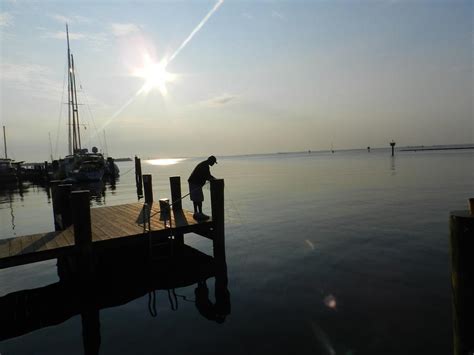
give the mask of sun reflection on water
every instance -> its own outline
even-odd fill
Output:
[[[145,161],[147,162],[147,163],[152,165],[163,166],[174,165],[180,163],[180,162],[185,160],[185,158],[168,158],[164,159],[153,159]]]

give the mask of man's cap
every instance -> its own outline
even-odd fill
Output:
[[[207,162],[212,162],[216,164],[217,164],[217,160],[215,156],[211,155],[213,156],[209,156],[207,160],[209,161]]]

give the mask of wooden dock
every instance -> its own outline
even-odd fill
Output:
[[[211,183],[211,196],[212,218],[206,221],[199,222],[194,219],[192,212],[181,209],[181,203],[177,204],[166,213],[160,210],[160,206],[153,202],[153,197],[145,196],[146,203],[134,203],[122,205],[89,209],[88,191],[80,191],[72,192],[66,199],[67,203],[64,211],[56,211],[60,208],[56,206],[55,219],[63,222],[61,230],[0,240],[0,269],[68,256],[75,256],[98,251],[102,252],[111,248],[132,246],[149,241],[165,241],[170,240],[176,243],[183,243],[183,236],[187,233],[194,233],[213,240],[216,255],[216,249],[223,249],[224,228],[223,213],[223,180],[216,180]],[[176,195],[177,184],[180,178],[173,177],[172,184],[172,195]],[[60,202],[65,200],[64,196],[56,199]],[[69,218],[69,223],[64,223]]]
[[[198,311],[207,319],[222,323],[230,312],[230,294],[227,288],[227,268],[225,258],[224,217],[224,179],[211,180],[211,202],[212,218],[206,221],[196,221],[191,212],[182,209],[181,202],[182,198],[179,177],[170,177],[172,204],[161,199],[159,204],[153,202],[151,175],[143,175],[145,202],[95,208],[91,209],[89,191],[72,191],[72,185],[56,183],[52,184],[53,208],[55,231],[51,232],[0,240],[0,269],[51,259],[58,259],[57,265],[59,282],[39,289],[19,291],[0,297],[0,312],[5,320],[0,327],[0,341],[16,337],[46,326],[55,325],[80,314],[81,318],[84,354],[98,354],[101,342],[100,309],[121,305],[148,294],[148,310],[152,316],[157,316],[155,290],[167,290],[172,309],[177,310],[177,299],[173,288],[186,286],[196,283],[195,304]],[[185,233],[194,233],[213,240],[213,257],[204,254],[184,244]],[[210,301],[206,281],[211,276],[215,276],[215,304]],[[154,249],[162,249],[164,245],[165,253],[157,253]],[[137,194],[140,199],[140,192],[137,185]],[[175,301],[170,297],[175,294]]]
[[[144,229],[143,219],[144,203],[133,203],[123,205],[95,208],[91,209],[91,226],[93,246],[96,250],[121,246],[134,245],[143,242],[145,238],[163,239],[178,233],[183,234],[193,232],[203,236],[210,236],[213,228],[212,219],[202,223],[194,220],[192,212],[184,210],[177,212],[171,211],[171,229],[168,221],[165,228],[165,221],[160,220],[159,206],[153,205],[151,209],[150,228],[149,234]],[[0,240],[0,269],[51,259],[74,254],[75,250],[74,226],[70,225],[66,230],[23,236]]]

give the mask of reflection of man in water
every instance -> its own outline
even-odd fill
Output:
[[[198,282],[198,286],[195,290],[195,303],[196,307],[201,315],[207,319],[222,324],[225,320],[227,315],[231,314],[230,294],[227,288],[219,289],[216,282],[216,286],[215,295],[216,301],[214,305],[209,299],[209,290],[205,281]]]
[[[207,180],[211,180],[215,179],[210,173],[210,167],[217,163],[215,156],[210,156],[207,160],[203,161],[197,165],[191,174],[188,180],[189,183],[190,197],[193,202],[194,208],[194,213],[193,217],[197,220],[206,220],[210,217],[202,213],[202,203],[204,199],[202,188]]]

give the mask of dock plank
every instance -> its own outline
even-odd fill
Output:
[[[17,237],[10,240],[10,256],[19,255],[21,254],[21,237]]]
[[[58,241],[58,237],[59,233],[55,232],[52,232],[51,237],[46,243],[47,248],[50,249],[57,249],[61,247],[60,243]]]
[[[4,258],[9,257],[10,253],[9,255],[10,246],[9,243],[10,239],[4,239],[0,240],[0,258]]]
[[[24,254],[28,253],[31,247],[35,240],[32,235],[27,235],[29,236],[25,236],[21,237],[22,248],[21,253]]]
[[[38,243],[39,243],[43,244],[38,247],[37,251],[47,251],[53,249],[57,249],[56,242],[55,244],[54,238],[56,234],[56,232],[51,232],[49,233],[45,233],[38,239]]]
[[[72,246],[75,244],[74,239],[74,234],[71,228],[69,228],[65,230],[60,232],[57,237],[57,240],[60,247],[65,247]]]

